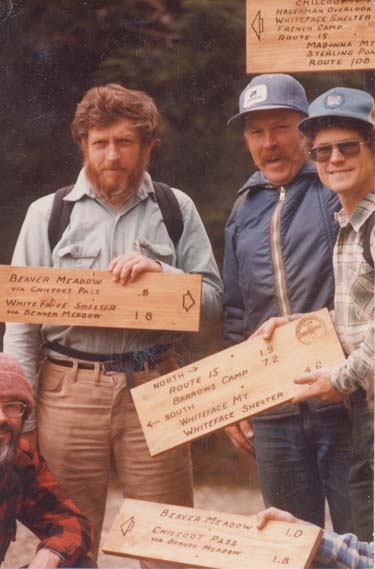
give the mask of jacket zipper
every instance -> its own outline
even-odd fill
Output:
[[[282,256],[281,239],[280,229],[281,213],[286,197],[286,188],[282,186],[280,189],[279,199],[272,215],[270,224],[271,242],[271,253],[273,266],[276,295],[279,306],[280,315],[285,316],[291,314],[291,310],[287,292],[284,261]]]

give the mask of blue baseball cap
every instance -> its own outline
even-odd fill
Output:
[[[308,116],[308,103],[305,91],[302,85],[295,79],[291,76],[286,74],[264,74],[254,77],[241,93],[239,100],[239,112],[229,119],[227,125],[249,113],[260,110],[281,109],[290,109]]]
[[[306,135],[310,132],[312,127],[317,127],[320,123],[326,124],[328,119],[336,119],[340,118],[354,120],[366,125],[375,127],[375,102],[372,96],[365,91],[351,88],[341,87],[336,87],[324,93],[315,99],[309,106],[309,117],[303,120],[299,125],[299,129]]]

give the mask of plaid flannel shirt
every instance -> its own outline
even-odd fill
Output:
[[[62,559],[61,566],[73,567],[76,561],[87,553],[91,545],[91,528],[88,521],[65,494],[62,489],[52,477],[45,463],[38,453],[32,449],[27,440],[21,438],[14,464],[1,473],[0,486],[0,564],[4,557],[11,541],[15,539],[17,519],[26,526],[41,540],[38,549],[45,548],[52,550]]]
[[[342,209],[336,216],[340,227],[333,258],[335,279],[334,320],[336,330],[344,351],[348,357],[344,363],[335,367],[331,371],[331,382],[337,390],[348,394],[361,387],[368,390],[369,378],[374,374],[374,270],[363,257],[364,226],[366,221],[375,209],[375,192],[371,192],[360,203],[349,219]],[[373,259],[375,259],[375,239],[372,231],[370,245]]]
[[[342,535],[338,535],[332,531],[324,530],[320,544],[313,560],[311,567],[317,569],[324,567],[342,569],[373,569],[374,565],[374,543],[360,542],[356,536],[350,533]]]

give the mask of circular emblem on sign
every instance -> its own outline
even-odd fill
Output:
[[[312,315],[301,318],[296,327],[296,336],[299,342],[308,345],[313,343],[326,334],[326,326],[324,321],[320,318],[316,316]]]

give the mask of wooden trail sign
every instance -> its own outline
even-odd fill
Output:
[[[246,32],[247,72],[253,74],[259,73],[340,71],[360,69],[375,69],[375,0],[281,0],[247,0]]]
[[[155,455],[169,449],[195,439],[245,418],[286,402],[306,387],[294,384],[293,379],[300,374],[340,363],[345,358],[327,309],[307,315],[276,330],[271,342],[265,342],[260,336],[244,342],[132,389],[132,395],[151,455]]]
[[[283,522],[269,521],[263,530],[256,530],[256,517],[222,513],[178,506],[126,499],[103,546],[104,553],[122,556],[139,557],[182,563],[194,567],[204,567],[222,569],[269,569],[281,567],[288,569],[301,569],[309,566],[319,544],[322,530],[316,526],[307,524],[294,524]]]
[[[60,324],[80,326],[195,331],[199,331],[202,275],[144,273],[134,282],[123,286],[119,283],[113,282],[111,273],[107,271],[76,269],[59,269],[47,267],[19,267],[0,265],[0,321]]]

